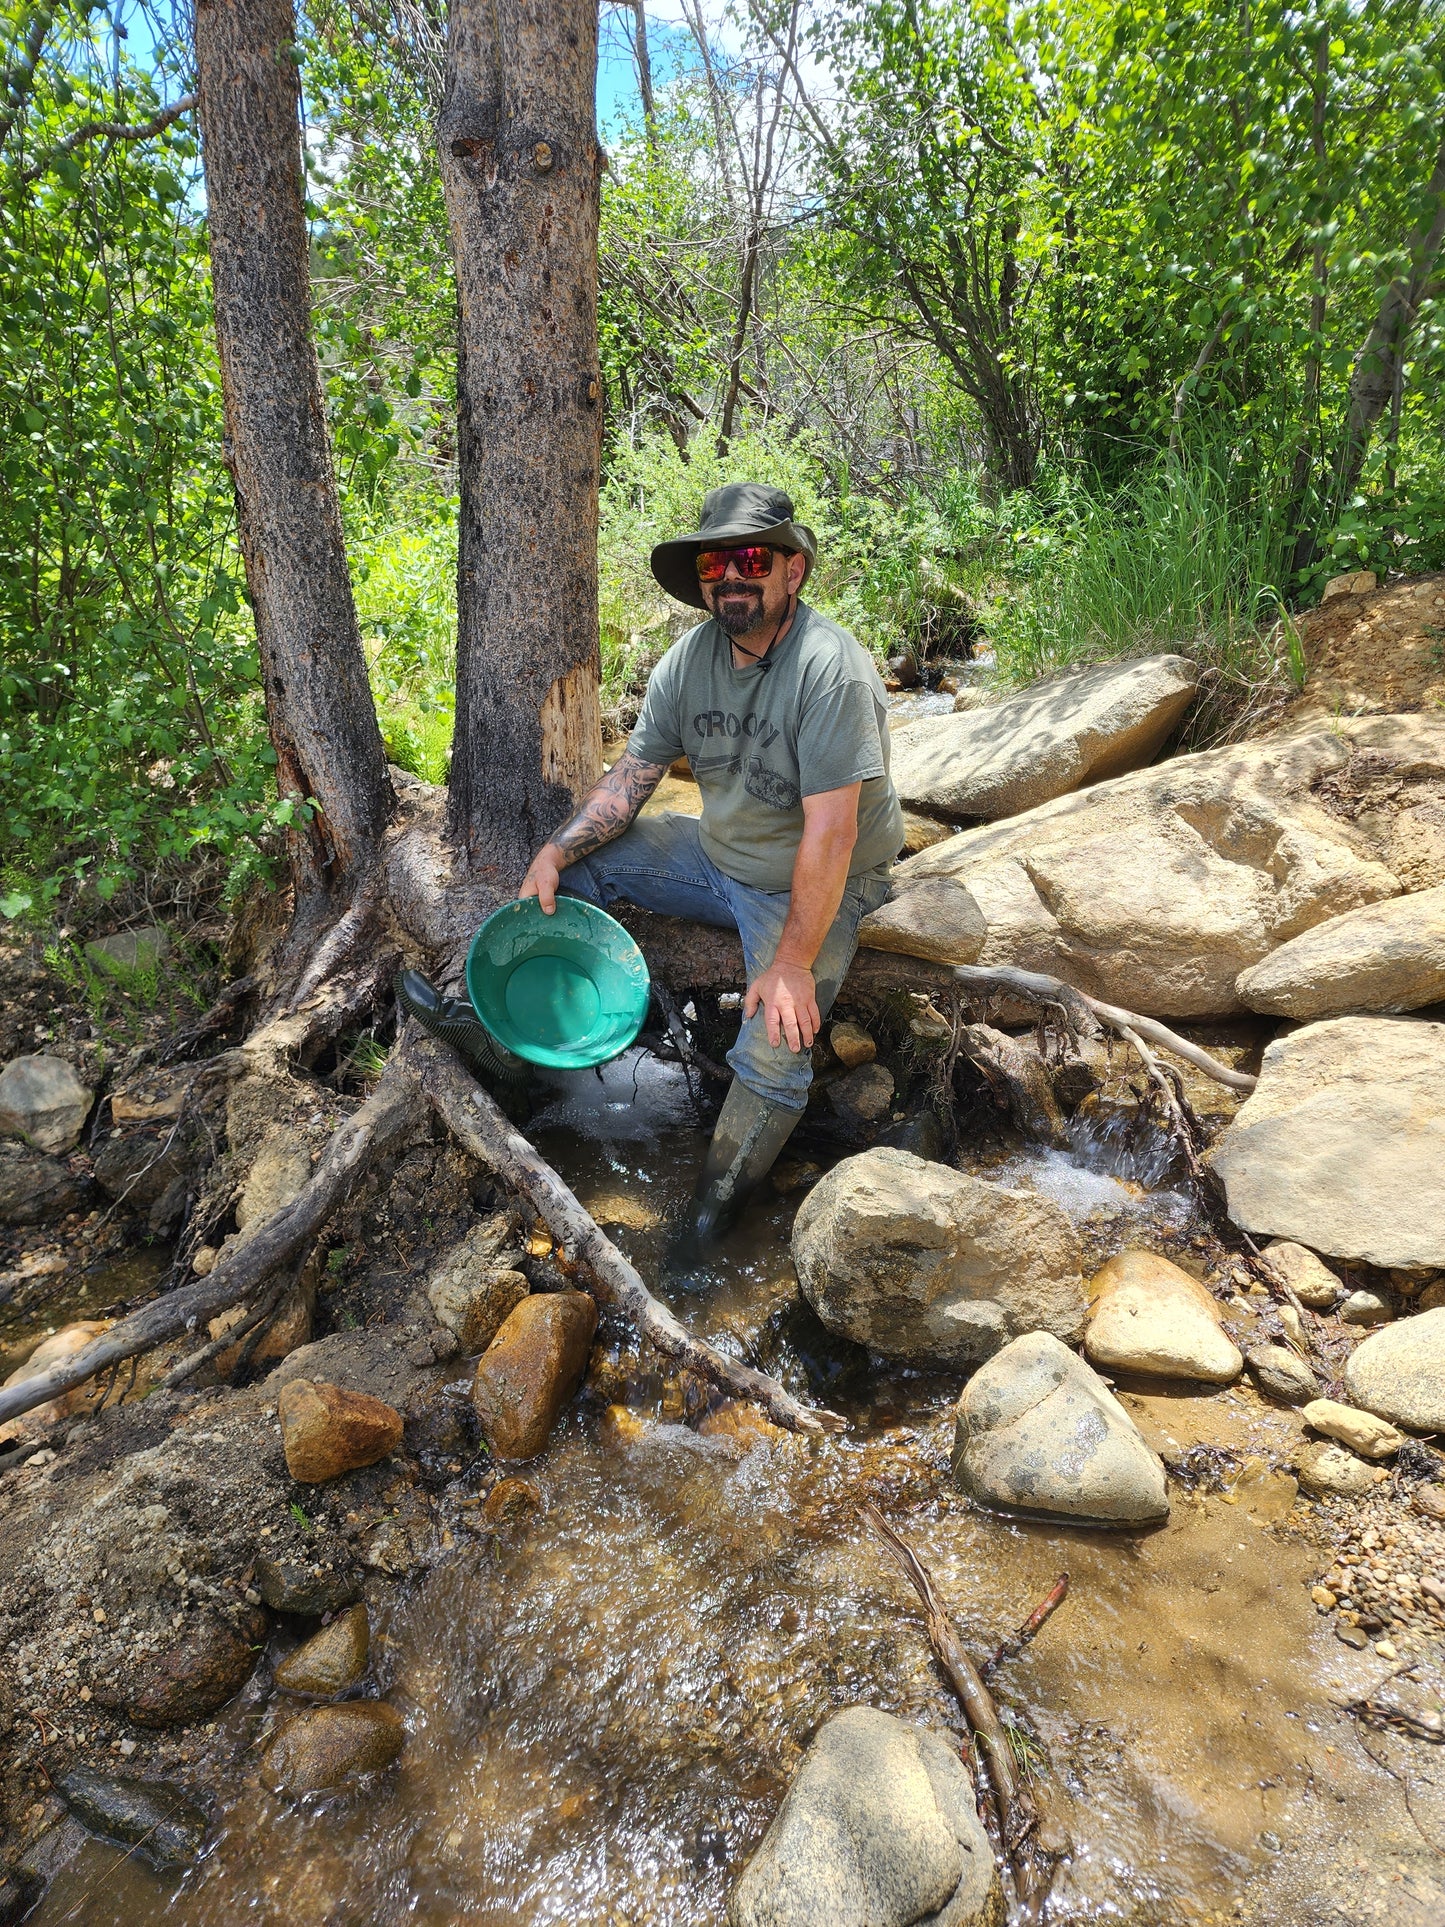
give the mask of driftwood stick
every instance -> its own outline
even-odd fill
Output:
[[[1069,1573],[1061,1574],[1050,1591],[1018,1629],[1004,1639],[981,1670],[985,1681],[997,1666],[1015,1657],[1028,1645],[1051,1616],[1066,1599],[1069,1587]]]
[[[845,1422],[834,1413],[801,1405],[771,1377],[721,1353],[689,1332],[648,1290],[639,1273],[603,1233],[566,1184],[510,1122],[448,1048],[422,1035],[409,1023],[407,1047],[419,1067],[425,1094],[458,1141],[527,1200],[548,1226],[582,1283],[600,1302],[621,1311],[658,1350],[692,1368],[727,1394],[758,1404],[778,1425],[801,1434],[843,1430]]]
[[[253,1294],[280,1267],[296,1259],[333,1213],[354,1191],[379,1153],[414,1123],[420,1111],[420,1092],[410,1067],[395,1052],[373,1094],[335,1133],[312,1177],[297,1197],[221,1258],[207,1278],[154,1300],[120,1321],[90,1345],[49,1370],[0,1391],[0,1423],[46,1403],[103,1371],[192,1329]]]
[[[866,1501],[857,1508],[862,1519],[880,1539],[906,1574],[924,1606],[929,1643],[957,1695],[977,1744],[980,1779],[995,1810],[997,1826],[989,1830],[1003,1851],[1004,1868],[1017,1899],[1017,1919],[1028,1927],[1039,1922],[1052,1880],[1053,1858],[1040,1852],[1034,1839],[1039,1818],[1030,1791],[1017,1775],[1013,1753],[988,1687],[965,1650],[931,1574],[913,1550],[889,1524],[875,1505]]]
[[[952,975],[961,986],[977,993],[1010,995],[1034,1004],[1059,1005],[1076,1024],[1080,1015],[1099,1021],[1136,1044],[1139,1037],[1185,1060],[1225,1087],[1246,1094],[1256,1089],[1257,1078],[1224,1065],[1200,1047],[1157,1020],[1114,1006],[1080,991],[1053,976],[1007,966],[955,965]],[[1093,1025],[1087,1022],[1079,1027],[1093,1035]]]

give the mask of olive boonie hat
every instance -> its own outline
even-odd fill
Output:
[[[816,560],[817,542],[812,528],[793,520],[794,511],[791,497],[783,490],[756,483],[732,483],[711,490],[704,499],[700,531],[658,544],[651,552],[651,569],[659,584],[678,600],[698,608],[706,607],[696,575],[695,558],[701,549],[759,543],[802,553],[805,558],[804,584]]]

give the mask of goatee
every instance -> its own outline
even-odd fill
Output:
[[[718,597],[714,613],[719,624],[730,637],[745,635],[761,625],[763,609],[762,593],[754,591],[746,594],[734,593],[726,597]]]

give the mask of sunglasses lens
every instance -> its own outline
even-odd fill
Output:
[[[704,551],[699,552],[696,558],[696,567],[699,580],[706,583],[714,583],[723,580],[731,561],[740,577],[750,580],[764,578],[771,573],[774,552],[767,546],[750,546],[738,548]]]

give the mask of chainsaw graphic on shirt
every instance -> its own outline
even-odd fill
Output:
[[[802,798],[799,787],[755,755],[745,757],[739,749],[730,755],[708,757],[690,753],[689,760],[699,785],[705,787],[708,777],[742,776],[745,789],[754,799],[781,812],[792,812],[800,807]]]

